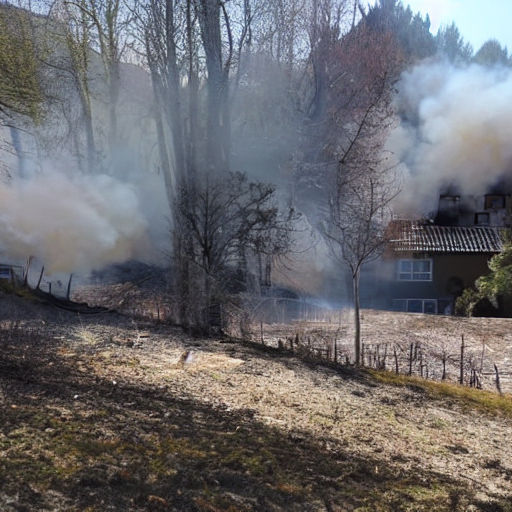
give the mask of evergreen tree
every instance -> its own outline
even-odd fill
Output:
[[[497,307],[498,296],[508,296],[512,295],[512,234],[507,231],[503,233],[503,244],[502,251],[491,258],[489,265],[490,273],[479,278],[476,283],[478,292],[484,297],[486,297]]]
[[[495,39],[491,39],[486,41],[474,56],[474,62],[482,65],[489,66],[502,65],[506,66],[510,64],[506,47],[502,47],[500,43]]]
[[[437,44],[438,52],[454,64],[469,63],[473,55],[473,48],[471,44],[465,42],[454,22],[450,25],[441,27],[438,31],[435,39]]]
[[[430,19],[428,15],[424,19],[420,13],[414,14],[409,6],[405,7],[400,0],[380,0],[374,6],[370,7],[363,17],[368,26],[373,29],[383,32],[388,32],[393,33],[399,44],[403,53],[407,59],[411,61],[428,57],[436,54],[436,46],[434,38],[430,32]]]

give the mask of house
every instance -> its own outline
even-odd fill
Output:
[[[438,210],[433,220],[394,220],[389,227],[390,239],[383,261],[386,284],[383,288],[387,308],[400,311],[437,314],[453,314],[455,301],[465,288],[474,286],[475,279],[489,272],[488,263],[491,257],[501,251],[502,243],[500,235],[502,229],[510,226],[512,206],[511,195],[495,193],[482,196],[472,196],[464,197],[454,194],[445,194],[440,196]]]

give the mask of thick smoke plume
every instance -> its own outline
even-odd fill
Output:
[[[106,175],[70,177],[56,172],[45,172],[28,179],[18,179],[6,184],[0,183],[0,254],[19,261],[33,255],[44,264],[47,272],[64,272],[87,271],[135,257],[147,247],[145,218],[140,213],[138,200],[133,188]]]
[[[423,213],[435,207],[439,192],[445,187],[452,187],[462,194],[482,195],[499,182],[510,180],[512,176],[512,74],[511,69],[499,68],[490,68],[474,65],[464,68],[456,68],[446,63],[436,62],[421,65],[404,74],[399,87],[398,106],[404,120],[390,137],[390,148],[405,166],[407,178],[401,206],[410,212]]]

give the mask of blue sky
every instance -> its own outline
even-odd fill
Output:
[[[432,21],[431,32],[436,35],[439,26],[449,24],[454,21],[459,29],[465,41],[472,44],[475,52],[479,49],[484,42],[492,38],[497,39],[503,46],[507,46],[508,52],[512,54],[512,0],[401,0],[404,5],[409,4],[414,13],[419,11],[424,15],[428,13]]]

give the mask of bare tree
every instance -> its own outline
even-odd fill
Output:
[[[276,205],[275,187],[261,182],[251,182],[244,173],[227,173],[221,176],[207,176],[197,181],[194,187],[183,187],[179,196],[180,217],[182,221],[181,230],[189,234],[188,243],[183,249],[188,260],[195,268],[200,270],[201,282],[192,278],[188,286],[194,286],[196,290],[190,290],[188,294],[196,297],[195,301],[196,311],[189,311],[188,315],[194,315],[198,321],[197,308],[204,309],[215,303],[222,302],[224,295],[247,288],[247,273],[258,273],[262,255],[270,257],[285,253],[289,249],[290,241],[289,235],[294,216],[292,211],[285,217],[281,216]],[[256,262],[252,267],[248,262]]]
[[[160,2],[156,0],[149,0],[138,3],[135,13],[139,28],[140,37],[151,75],[155,102],[154,113],[162,171],[166,186],[168,198],[171,208],[176,199],[178,182],[189,174],[189,162],[186,158],[186,139],[193,140],[190,145],[195,146],[195,136],[190,129],[188,133],[183,110],[183,105],[185,92],[181,86],[184,76],[183,63],[186,57],[189,63],[189,87],[198,82],[191,77],[195,68],[193,42],[193,34],[195,22],[192,18],[190,0],[187,1],[186,36],[184,32],[182,10],[176,8],[171,0]],[[179,53],[179,47],[185,48],[189,55]]]
[[[386,225],[389,218],[391,202],[397,194],[400,185],[398,177],[387,161],[383,148],[389,131],[395,119],[392,104],[394,85],[398,78],[401,58],[392,35],[373,31],[362,23],[343,36],[339,36],[331,29],[324,45],[321,70],[324,75],[319,82],[325,85],[315,87],[313,101],[315,106],[310,117],[320,135],[309,148],[302,171],[299,175],[299,184],[314,189],[320,226],[333,258],[348,267],[352,281],[355,313],[355,359],[357,364],[361,363],[360,286],[361,267],[379,256],[384,246]]]
[[[394,171],[384,166],[355,169],[353,176],[338,176],[336,186],[329,202],[330,216],[325,226],[324,234],[333,258],[348,267],[352,281],[355,327],[354,347],[356,364],[360,364],[361,350],[360,282],[361,270],[363,266],[375,260],[381,255],[387,241],[387,226],[391,218],[391,204],[399,191],[399,179]]]
[[[126,8],[122,0],[60,0],[67,19],[68,29],[68,45],[71,52],[84,98],[90,109],[89,84],[90,53],[93,48],[99,53],[103,69],[102,80],[105,84],[107,92],[108,128],[109,153],[112,154],[118,143],[118,126],[117,111],[120,94],[120,68],[123,55],[130,44],[131,37],[128,28],[132,20],[132,15],[130,10]]]

